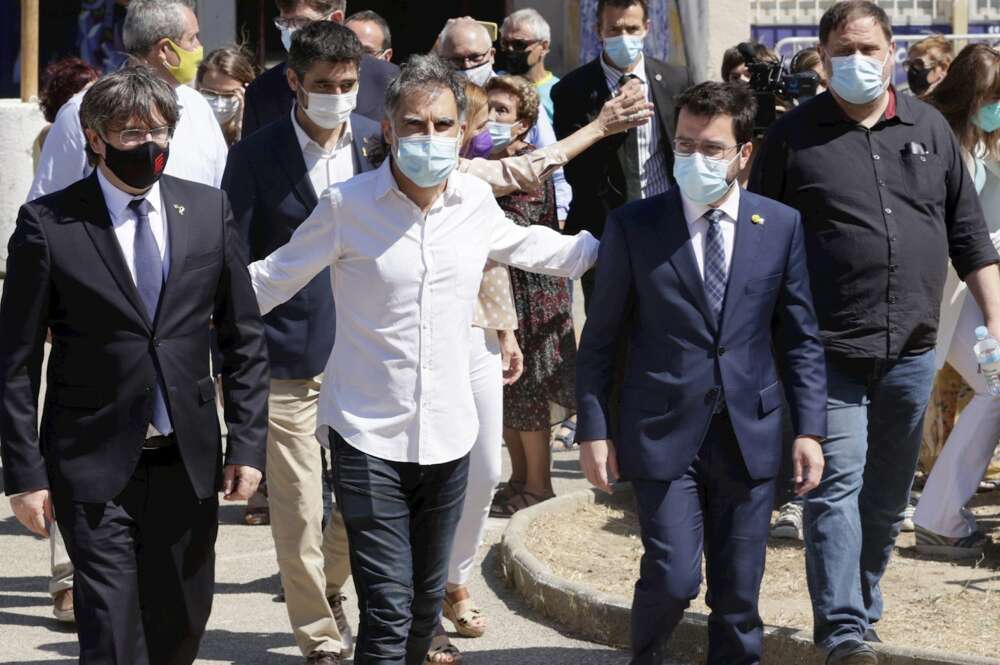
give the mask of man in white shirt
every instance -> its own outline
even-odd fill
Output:
[[[156,74],[174,88],[181,115],[171,140],[172,151],[165,174],[215,187],[220,185],[227,157],[227,147],[219,125],[211,109],[200,94],[186,83],[193,81],[202,50],[198,37],[199,25],[190,0],[131,0],[123,28],[123,41],[129,55],[152,68]],[[85,93],[81,92],[69,100],[59,111],[41,152],[36,172],[27,200],[32,201],[43,195],[60,190],[90,174],[93,168],[88,162],[85,152],[85,139],[79,116],[80,104]]]
[[[346,530],[338,509],[332,510],[324,532],[322,448],[316,438],[316,419],[324,368],[334,344],[335,310],[329,272],[326,268],[286,302],[263,318],[271,363],[267,472],[270,521],[293,635],[308,664],[325,665],[351,653],[350,627],[343,609],[341,590],[350,575]],[[309,217],[327,188],[373,168],[368,156],[372,147],[381,143],[379,124],[355,112],[363,47],[351,29],[331,21],[316,21],[296,31],[289,50],[287,84],[297,97],[290,114],[259,129],[232,148],[223,183],[243,238],[248,242],[250,261],[261,259],[288,242],[297,228]]]
[[[362,615],[354,662],[415,665],[424,661],[440,611],[453,535],[464,497],[469,452],[479,431],[469,373],[467,350],[475,299],[487,258],[529,270],[575,278],[590,267],[595,258],[598,243],[586,232],[572,239],[540,226],[520,227],[506,219],[485,182],[455,171],[466,107],[462,80],[435,55],[413,56],[386,93],[383,132],[392,155],[379,169],[331,187],[288,244],[250,268],[262,313],[273,309],[328,266],[338,313],[338,331],[320,395],[318,423],[321,439],[328,439],[332,448],[335,493],[348,531],[352,565]]]

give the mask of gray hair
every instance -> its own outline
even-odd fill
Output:
[[[403,96],[416,92],[429,94],[435,91],[449,90],[454,96],[459,113],[460,119],[464,119],[468,104],[464,89],[464,78],[460,77],[455,70],[438,56],[434,54],[413,54],[402,67],[400,73],[390,83],[386,90],[384,104],[386,117],[392,122],[398,109]]]
[[[183,8],[194,9],[193,0],[130,0],[123,28],[122,38],[126,53],[137,56],[145,56],[157,42],[164,38],[169,38],[176,42],[182,38],[185,26]]]
[[[550,26],[541,13],[532,8],[525,8],[514,12],[507,16],[504,21],[501,28],[501,34],[506,34],[509,30],[513,30],[519,27],[527,27],[532,33],[535,39],[543,41],[551,42],[551,30]]]
[[[131,118],[137,118],[147,123],[151,129],[160,122],[155,116],[162,116],[162,122],[173,129],[179,120],[179,111],[174,91],[168,84],[158,77],[152,69],[144,65],[127,66],[127,67],[98,79],[84,95],[79,112],[81,124],[85,129],[91,129],[103,138],[107,138],[109,130],[124,128]],[[90,164],[96,164],[97,158],[87,141],[86,151]]]
[[[481,24],[473,19],[461,18],[449,19],[439,35],[438,42],[438,51],[443,53],[445,44],[449,39],[452,30],[459,27],[471,27],[476,30],[481,32],[485,43],[487,47],[491,47],[493,42],[490,32]]]

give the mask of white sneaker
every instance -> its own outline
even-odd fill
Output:
[[[801,502],[793,501],[785,504],[780,507],[778,517],[771,529],[770,535],[775,538],[791,539],[800,541],[803,540],[803,507]]]
[[[902,516],[903,518],[900,530],[907,533],[914,532],[915,530],[915,525],[913,520],[917,504],[918,497],[911,495],[907,505],[903,512]]]

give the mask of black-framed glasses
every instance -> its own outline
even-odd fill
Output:
[[[492,49],[488,49],[480,54],[472,54],[465,56],[454,56],[445,59],[452,65],[457,69],[462,70],[470,69],[481,65],[485,63]]]
[[[673,140],[673,146],[674,154],[678,156],[685,157],[690,156],[697,152],[703,155],[706,159],[720,160],[724,158],[729,151],[741,148],[743,144],[737,144],[728,146],[713,142],[703,142],[679,138]]]
[[[537,39],[531,40],[510,39],[512,40],[502,39],[501,42],[501,48],[506,51],[525,51],[544,40]]]

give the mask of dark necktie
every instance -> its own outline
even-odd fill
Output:
[[[641,176],[639,157],[638,129],[632,127],[626,134],[625,140],[622,146],[623,154],[622,162],[626,188],[626,203],[642,199]],[[624,86],[632,79],[639,79],[635,74],[626,74],[621,76],[618,83],[620,88]]]
[[[136,227],[133,248],[137,291],[146,309],[150,322],[154,322],[164,282],[162,257],[150,226],[149,217],[150,205],[146,199],[134,199],[128,206],[136,214]],[[162,379],[157,368],[157,381],[153,391],[153,403],[152,424],[160,434],[167,435],[173,430],[163,392]]]
[[[703,215],[709,224],[708,231],[705,238],[704,255],[704,279],[705,289],[709,304],[717,322],[721,319],[727,284],[726,261],[723,235],[720,224],[725,215],[721,210],[713,209]]]

